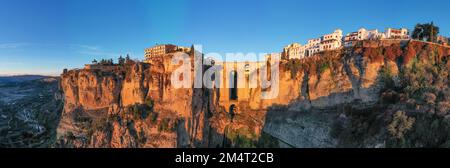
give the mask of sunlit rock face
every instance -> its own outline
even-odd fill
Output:
[[[90,69],[72,70],[62,75],[61,86],[64,93],[65,104],[64,110],[58,131],[60,139],[58,144],[62,147],[112,147],[116,148],[129,147],[177,147],[206,146],[203,133],[209,124],[202,123],[207,121],[205,117],[209,100],[204,94],[208,91],[204,89],[183,88],[175,89],[170,80],[172,72],[180,66],[169,63],[174,55],[167,55],[161,59],[157,59],[144,63],[129,61],[123,65],[118,65],[114,70],[106,69]]]
[[[171,81],[171,76],[181,65],[175,65],[170,62],[175,54],[169,54],[143,63],[131,61],[113,70],[90,69],[72,70],[61,76],[61,87],[64,93],[65,106],[58,132],[60,137],[58,145],[65,147],[237,147],[252,147],[270,144],[279,147],[337,147],[342,146],[375,147],[383,146],[383,139],[386,135],[385,131],[375,131],[373,138],[358,144],[344,143],[341,137],[331,135],[337,122],[347,126],[353,117],[346,113],[350,109],[357,111],[371,111],[379,108],[381,95],[386,88],[386,78],[393,80],[392,89],[402,85],[400,70],[409,67],[416,57],[432,56],[435,61],[441,60],[450,54],[450,50],[445,47],[413,41],[385,40],[381,41],[362,41],[353,47],[320,53],[312,57],[299,60],[282,60],[279,65],[278,88],[262,89],[259,78],[251,78],[252,73],[260,77],[261,68],[268,66],[267,62],[236,62],[216,63],[224,69],[216,74],[214,82],[222,82],[222,87],[206,88],[194,88],[193,82],[191,88],[176,89]],[[262,99],[262,94],[272,89],[278,89],[278,95],[270,99]],[[245,81],[243,87],[234,90],[227,87],[233,79],[237,79],[239,83]],[[192,62],[191,67],[192,78],[196,77],[194,71],[196,63]],[[228,74],[233,70],[239,72],[236,78]],[[248,84],[255,80],[256,86]],[[273,75],[269,70],[268,77]]]

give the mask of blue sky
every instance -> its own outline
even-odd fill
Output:
[[[158,43],[170,43],[187,46],[194,44],[202,44],[204,52],[264,52],[268,53],[281,51],[282,47],[293,42],[305,43],[307,39],[316,37],[340,28],[346,33],[364,27],[371,29],[375,28],[383,30],[387,27],[405,27],[412,29],[416,23],[434,21],[441,29],[441,35],[450,36],[450,2],[445,0],[428,0],[424,3],[418,0],[376,0],[372,1],[354,0],[331,1],[327,0],[304,1],[298,0],[187,0],[172,1],[156,0],[0,0],[0,75],[11,74],[34,74],[57,75],[65,68],[78,68],[94,59],[109,58],[116,58],[120,55],[130,54],[132,58],[143,59],[143,49]]]

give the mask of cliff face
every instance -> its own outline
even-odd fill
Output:
[[[264,124],[264,131],[290,146],[299,147],[393,147],[404,146],[403,141],[410,141],[407,146],[437,146],[442,144],[426,142],[428,140],[407,139],[412,137],[416,138],[424,134],[421,127],[429,128],[424,123],[431,122],[426,117],[435,118],[435,122],[445,123],[449,111],[448,104],[449,88],[448,73],[450,64],[446,61],[450,53],[450,48],[433,44],[414,41],[364,41],[351,48],[335,51],[322,53],[320,57],[310,58],[300,61],[291,61],[285,64],[282,71],[291,73],[292,81],[288,80],[287,74],[281,81],[280,86],[285,88],[302,88],[297,90],[293,89],[286,89],[284,94],[287,95],[293,91],[299,94],[297,98],[278,102],[281,106],[267,109],[266,120]],[[396,125],[397,121],[395,117],[398,112],[403,112],[407,116],[415,118],[416,122],[410,127]],[[393,132],[397,132],[402,129],[404,135],[400,138],[392,138]],[[433,111],[438,108],[442,112],[441,117],[436,117],[433,112],[429,113],[425,111]],[[440,141],[448,141],[444,137],[448,133],[442,133]],[[423,103],[430,97],[432,101],[428,103]],[[441,127],[447,129],[447,125]]]
[[[129,62],[114,71],[94,70],[87,69],[70,71],[62,75],[61,85],[64,92],[65,106],[58,132],[60,137],[59,145],[65,147],[248,147],[337,147],[341,146],[358,147],[375,147],[398,146],[399,139],[391,138],[398,130],[394,123],[396,112],[403,111],[408,116],[416,118],[416,124],[421,119],[417,112],[425,107],[439,111],[442,119],[448,114],[447,104],[448,84],[448,69],[450,65],[447,61],[450,49],[446,47],[414,41],[396,41],[368,41],[362,42],[351,48],[326,52],[307,59],[284,61],[280,63],[279,95],[275,99],[261,100],[262,88],[238,88],[238,100],[229,99],[230,89],[175,89],[170,82],[171,73],[180,65],[170,65],[171,55],[152,60],[150,64],[134,62]],[[422,99],[412,98],[419,92],[411,92],[412,86],[421,91],[420,95],[437,96],[432,104],[421,104]],[[236,115],[232,118],[229,113],[232,106],[237,107]],[[433,92],[421,90],[426,84],[433,86]],[[434,81],[431,83],[413,83],[416,79]],[[407,109],[408,103],[412,106],[421,105],[418,110]],[[403,128],[401,132],[407,139],[409,135]],[[407,129],[414,133],[415,127]],[[418,64],[423,67],[417,71]],[[417,77],[420,71],[422,76]],[[437,81],[441,82],[438,87]]]
[[[171,85],[170,78],[171,72],[179,66],[162,62],[171,59],[172,55],[168,55],[164,60],[156,60],[151,64],[130,61],[113,71],[109,70],[93,69],[72,70],[62,75],[61,85],[64,92],[65,106],[58,132],[60,139],[59,145],[65,147],[179,147],[195,145],[202,146],[204,127],[203,119],[206,111],[207,97],[202,94],[207,93],[201,89],[175,89]]]

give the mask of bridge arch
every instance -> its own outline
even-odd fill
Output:
[[[230,72],[230,78],[229,83],[230,81],[229,85],[230,87],[229,94],[229,99],[232,100],[238,100],[238,73],[234,70]]]

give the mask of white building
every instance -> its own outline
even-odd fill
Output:
[[[355,41],[359,41],[359,40],[361,36],[360,31],[356,32],[348,33],[344,38],[344,46],[346,47],[353,46]]]
[[[329,34],[327,34],[319,38],[308,40],[308,44],[306,44],[305,49],[305,56],[307,57],[312,56],[317,53],[319,52],[338,49],[342,46],[342,39],[343,35],[342,34],[342,30],[338,29],[336,29],[333,33]]]
[[[313,56],[315,54],[319,52],[338,49],[342,47],[342,42],[343,34],[342,30],[338,29],[336,29],[333,33],[324,35],[318,38],[316,38],[308,40],[307,44],[302,46],[302,45],[298,43],[294,43],[287,46],[283,48],[282,56],[286,59],[301,59],[307,57]]]
[[[361,28],[356,32],[348,33],[344,38],[344,45],[345,47],[349,47],[354,45],[356,41],[367,40],[389,39],[408,39],[410,38],[409,34],[408,29],[404,28],[399,29],[387,28],[385,33],[381,32],[380,33],[377,29],[369,30],[364,29],[366,28]]]
[[[328,34],[323,36],[320,45],[320,51],[324,51],[331,50],[339,49],[342,45],[342,39],[343,35],[342,30],[338,29],[333,32],[334,33]]]
[[[177,46],[172,44],[161,44],[163,45],[158,45],[148,48],[146,48],[144,52],[145,52],[145,56],[146,60],[150,60],[151,58],[156,57],[163,56],[165,54],[171,53],[176,51],[177,50]]]
[[[323,38],[314,38],[316,39],[312,39],[308,40],[308,42],[305,46],[305,56],[308,57],[312,56],[316,53],[320,52],[320,46],[322,39]]]
[[[283,49],[282,56],[286,59],[299,59],[312,56],[317,53],[323,51],[339,49],[343,46],[348,47],[353,46],[357,41],[366,40],[394,39],[410,39],[408,29],[404,28],[397,29],[391,28],[387,28],[385,33],[379,32],[378,29],[368,30],[364,28],[357,30],[359,31],[348,33],[344,38],[342,30],[336,29],[333,33],[322,36],[318,38],[308,40],[307,44],[303,46],[297,43],[290,44]]]
[[[408,29],[404,28],[397,29],[391,28],[387,28],[385,33],[386,37],[386,38],[391,39],[410,39],[410,38],[409,34]]]
[[[305,57],[305,47],[298,43],[294,43],[287,46],[283,49],[283,53],[282,54],[285,59],[300,59]]]
[[[353,46],[356,41],[367,40],[372,40],[381,39],[385,38],[385,34],[381,32],[378,31],[378,29],[368,30],[364,28],[360,28],[357,32],[352,32],[347,34],[344,38],[344,46],[346,47]]]

